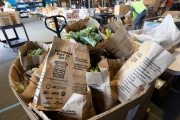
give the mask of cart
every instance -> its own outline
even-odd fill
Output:
[[[45,24],[46,28],[56,33],[59,38],[61,38],[61,34],[60,34],[65,27],[67,26],[67,22],[65,17],[60,15],[57,15],[55,16],[46,17],[45,20]],[[54,22],[55,26],[55,29],[50,28],[47,24],[48,22],[49,19],[51,21],[48,23]],[[64,21],[63,22],[59,22],[60,19]]]
[[[9,47],[13,49],[14,52],[14,49],[13,48],[23,45],[25,42],[29,41],[29,37],[28,36],[25,28],[23,23],[19,23],[21,24],[10,25],[4,26],[0,26],[0,31],[1,29],[5,38],[5,40],[1,40],[0,38],[0,42],[4,43],[5,44],[9,45]],[[17,33],[16,28],[20,28],[18,27],[22,27],[25,33],[27,39],[23,39],[19,37]],[[9,38],[6,32],[7,29],[13,29],[13,31],[16,37],[14,38]],[[5,45],[4,46],[5,48]]]
[[[120,119],[131,119],[133,118],[135,120],[144,120],[147,115],[148,106],[153,92],[154,86],[154,84],[152,84],[149,88],[127,102],[124,102],[107,111],[97,115],[89,119],[90,120],[102,120],[107,119],[107,120],[111,119],[115,120]],[[46,120],[53,119],[51,116],[54,115],[52,112],[48,112],[48,114],[44,111],[42,111],[38,110],[31,105],[26,103],[21,96],[21,94],[19,93],[12,87],[11,88],[15,95],[31,120],[42,120],[40,119]],[[23,73],[24,72],[20,62],[20,58],[16,58],[11,65],[9,71],[9,76],[8,74],[9,80],[9,82],[11,86],[13,85],[13,82],[20,77],[22,77]],[[59,26],[58,21],[59,20],[57,20],[59,16],[50,16],[52,17],[47,17],[45,21],[48,19],[53,19],[55,23],[56,29],[57,30],[52,29],[47,26],[47,22],[45,22],[46,27],[50,30],[56,33],[58,37],[62,37],[60,35],[60,33],[66,25],[66,18],[65,20],[65,24],[61,24],[61,26]]]

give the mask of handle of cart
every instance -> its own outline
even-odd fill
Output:
[[[67,26],[67,22],[65,17],[61,15],[57,15],[55,16],[46,17],[45,20],[45,24],[46,28],[56,33],[59,38],[61,38],[61,35],[60,34],[63,29]],[[52,18],[55,25],[55,30],[49,27],[47,24],[48,19],[51,19],[52,21]],[[63,21],[65,22],[61,22],[59,25],[58,20],[58,19],[62,18],[63,18]]]

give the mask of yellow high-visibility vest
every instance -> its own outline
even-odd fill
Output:
[[[12,5],[8,2],[7,1],[8,5],[8,8],[12,8]]]
[[[8,1],[9,6],[8,4],[8,8],[12,8],[12,6]]]
[[[143,3],[144,2],[139,1],[134,3],[133,2],[132,6],[134,9],[136,11],[135,13],[133,10],[133,18],[136,18],[137,15],[136,14],[137,11],[138,15],[139,14],[145,10],[147,10],[147,9]]]

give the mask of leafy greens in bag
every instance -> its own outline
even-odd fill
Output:
[[[76,41],[81,43],[85,45],[95,46],[97,44],[101,42],[102,42],[103,38],[101,36],[98,32],[98,28],[97,30],[96,26],[88,25],[90,26],[88,26],[84,29],[77,32],[70,31],[69,33],[66,33],[63,35],[65,40],[67,40],[71,38],[75,39]]]
[[[90,88],[92,92],[92,96],[93,102],[95,106],[95,107],[98,111],[99,112],[103,112],[110,109],[119,104],[120,104],[119,100],[112,94],[110,86],[110,76],[116,74],[116,72],[120,69],[124,62],[124,60],[116,59],[117,60],[106,59],[102,59],[98,64],[99,69],[100,67],[100,71],[98,72],[87,72],[86,74],[86,78],[88,85]],[[110,70],[112,66],[113,63],[115,67],[114,70]]]

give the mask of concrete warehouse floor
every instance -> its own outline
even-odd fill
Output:
[[[10,65],[17,56],[18,58],[18,51],[17,53],[18,48],[13,49],[17,52],[15,52],[6,45],[4,46],[0,41],[0,92],[1,90],[0,97],[0,120],[29,120],[29,118],[24,110],[19,103],[17,99],[13,93],[9,85],[8,74]],[[179,77],[173,85],[172,88],[168,94],[162,102],[158,106],[151,102],[149,106],[150,110],[148,119],[146,120],[180,120],[180,79]],[[54,36],[56,36],[56,34],[46,28],[42,20],[38,20],[35,18],[24,18],[20,21],[25,25],[30,41],[52,41]],[[19,35],[25,38],[24,32],[23,32],[21,28],[19,28],[18,31]],[[12,31],[8,30],[9,34],[7,35],[12,36],[13,36]],[[4,39],[4,38],[1,31],[0,32],[0,39]]]

